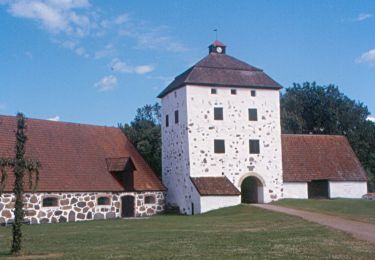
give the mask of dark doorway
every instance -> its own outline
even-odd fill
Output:
[[[122,205],[121,212],[121,217],[133,217],[135,216],[134,211],[134,196],[132,196],[126,195],[121,198]]]
[[[308,198],[311,199],[328,199],[329,197],[329,185],[327,180],[314,180],[308,183]]]
[[[249,176],[244,179],[241,185],[241,202],[244,203],[259,203],[262,199],[259,195],[259,190],[262,186],[262,185],[258,178],[251,176]]]

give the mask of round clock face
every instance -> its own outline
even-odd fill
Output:
[[[216,50],[218,53],[222,53],[222,51],[223,51],[221,47],[217,47]]]

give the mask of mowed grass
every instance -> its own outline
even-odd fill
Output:
[[[348,219],[369,223],[375,224],[375,201],[366,200],[358,199],[346,199],[318,200],[312,199],[308,200],[302,199],[284,199],[271,204],[278,205],[297,209],[301,209],[316,212],[342,217]]]
[[[24,255],[52,254],[58,255],[63,252],[62,259],[94,259],[157,258],[161,259],[174,258],[236,259],[240,258],[247,259],[307,259],[372,259],[375,254],[375,245],[354,239],[350,235],[290,216],[260,209],[246,205],[242,205],[195,216],[183,216],[165,215],[153,217],[149,219],[123,219],[74,223],[35,225],[24,225]],[[2,227],[0,231],[0,257],[6,257],[11,240],[11,227]]]

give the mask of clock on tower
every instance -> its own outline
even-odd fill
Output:
[[[209,53],[225,54],[225,52],[226,46],[221,42],[217,40],[215,40],[209,47]]]

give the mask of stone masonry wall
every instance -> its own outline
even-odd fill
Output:
[[[231,87],[212,87],[217,89],[217,94],[211,94],[211,88],[198,86],[187,86],[187,105],[188,133],[190,168],[191,177],[216,176],[226,175],[231,182],[240,190],[243,179],[247,176],[255,176],[263,182],[262,192],[263,202],[268,202],[282,198],[283,190],[281,144],[281,137],[279,91],[275,90],[256,89],[256,96],[252,98],[250,88],[236,88],[237,94],[231,95]],[[249,139],[258,139],[260,143],[260,154],[249,154]],[[225,139],[225,154],[214,153],[214,139]],[[248,121],[248,111],[251,107],[257,109],[258,121]],[[214,120],[214,107],[223,107],[223,120]]]
[[[155,215],[164,211],[165,198],[163,192],[120,192],[116,193],[108,192],[78,192],[76,193],[25,193],[24,198],[25,222],[33,224],[44,223],[71,222],[98,219],[109,219],[121,217],[121,197],[125,195],[130,195],[135,197],[134,204],[136,217]],[[13,211],[15,198],[12,193],[4,193],[0,198],[0,225],[9,224],[13,222],[14,215]],[[58,201],[58,206],[48,207],[43,207],[42,202],[44,197],[55,197]],[[98,205],[97,200],[100,197],[106,197],[110,198],[110,205]],[[145,203],[145,196],[154,196],[154,203]]]

